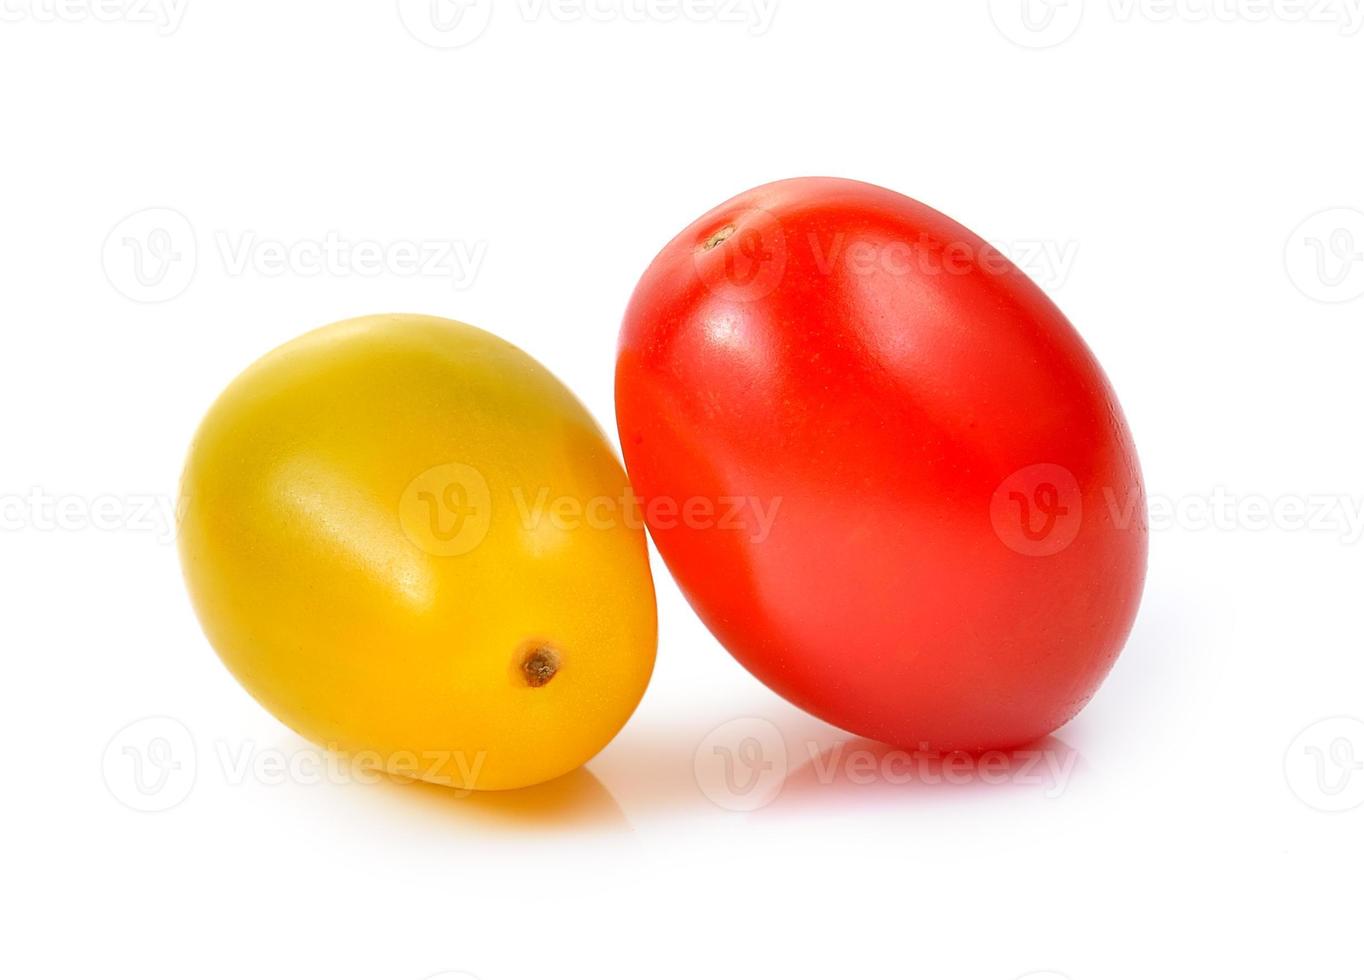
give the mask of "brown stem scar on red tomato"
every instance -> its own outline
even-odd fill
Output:
[[[721,244],[733,235],[737,229],[733,223],[727,225],[707,238],[703,243],[701,247],[701,251],[709,251]]]

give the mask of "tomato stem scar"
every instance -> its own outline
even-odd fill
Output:
[[[529,651],[521,661],[521,670],[528,686],[535,688],[543,687],[550,682],[559,670],[561,661],[556,652],[546,646],[537,646]]]
[[[701,247],[701,251],[708,251],[716,247],[733,235],[736,230],[736,226],[731,223],[717,231],[704,241]]]

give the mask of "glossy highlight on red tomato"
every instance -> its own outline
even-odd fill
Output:
[[[648,268],[629,305],[620,341],[616,381],[618,423],[627,467],[658,548],[689,600],[720,642],[760,680],[795,704],[841,728],[902,747],[973,750],[1014,747],[1043,737],[1073,717],[1091,699],[1125,643],[1139,604],[1148,553],[1145,499],[1133,441],[1113,391],[1083,339],[1046,295],[1001,253],[952,219],[912,199],[874,185],[832,178],[804,178],[764,185],[714,209],[676,237]],[[733,520],[651,520],[658,501],[713,501],[713,513],[737,513]]]

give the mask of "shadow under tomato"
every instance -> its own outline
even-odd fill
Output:
[[[1074,776],[1085,766],[1082,754],[1057,736],[1049,736],[1026,745],[1007,750],[976,752],[939,752],[901,749],[867,739],[853,738],[837,742],[821,750],[812,744],[790,771],[770,809],[778,810],[816,805],[857,805],[914,798],[1012,793],[1031,794],[1043,799],[1055,799],[1066,793]]]
[[[400,777],[383,776],[376,788],[438,820],[491,831],[556,834],[634,832],[633,822],[730,816],[726,804],[735,802],[698,778],[694,759],[709,726],[629,729],[591,764],[602,776],[585,767],[547,783],[518,790],[469,792]],[[1062,797],[1085,764],[1078,750],[1054,735],[1009,751],[945,754],[907,750],[842,733],[793,711],[779,718],[788,754],[777,791],[771,801],[750,810],[749,817],[815,810],[860,810],[911,805],[946,798],[1015,795],[1047,800]]]
[[[439,816],[488,828],[518,831],[630,831],[630,825],[615,798],[600,780],[585,767],[540,785],[514,790],[490,791],[466,791],[403,777],[384,775],[379,786],[408,804]]]
[[[790,706],[767,704],[757,708],[734,707],[732,714],[706,715],[690,724],[677,719],[630,727],[591,763],[619,800],[629,818],[641,825],[658,821],[690,821],[700,818],[729,815],[707,790],[713,790],[704,767],[698,772],[698,758],[710,734],[719,726],[736,718],[771,719],[789,743],[820,740],[824,744],[838,736],[838,731]]]

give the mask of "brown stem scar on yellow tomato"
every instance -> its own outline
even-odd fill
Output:
[[[470,789],[510,789],[540,783],[574,770],[604,747],[629,718],[648,684],[656,646],[656,609],[643,530],[620,509],[613,520],[567,520],[554,504],[633,500],[622,466],[588,412],[556,378],[524,352],[479,329],[430,316],[375,316],[338,323],[303,336],[265,356],[234,381],[212,407],[195,437],[183,478],[179,544],[190,595],[208,638],[228,668],[257,700],[288,726],[315,742],[397,774]]]
[[[537,688],[545,686],[556,676],[560,667],[560,659],[557,653],[546,645],[537,644],[520,659],[520,667],[526,682],[530,687]]]

